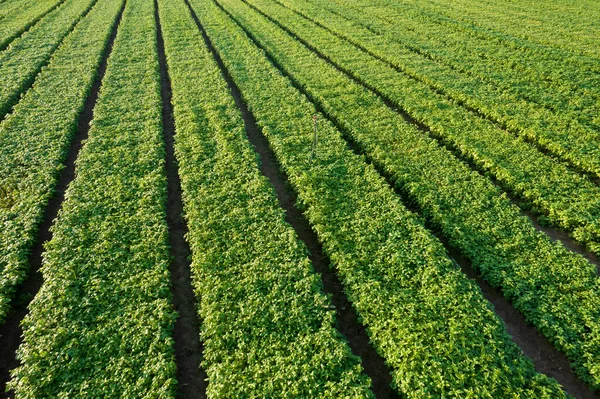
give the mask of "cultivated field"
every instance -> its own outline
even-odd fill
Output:
[[[599,398],[600,392],[600,7],[599,1],[465,0],[0,0],[0,396],[23,398]]]

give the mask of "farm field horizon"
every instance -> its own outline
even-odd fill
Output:
[[[600,398],[600,3],[595,1],[529,0],[0,0],[0,398]]]

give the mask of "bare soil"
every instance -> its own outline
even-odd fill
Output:
[[[592,391],[586,384],[577,377],[571,368],[568,358],[561,352],[554,348],[547,338],[540,334],[533,325],[527,322],[524,316],[518,311],[513,306],[509,301],[505,299],[501,291],[485,282],[481,276],[473,269],[472,264],[457,251],[448,244],[446,240],[438,236],[445,246],[452,258],[466,275],[477,283],[484,296],[494,307],[495,312],[503,321],[509,334],[527,357],[532,360],[536,371],[543,373],[555,379],[562,385],[564,390],[578,399],[598,399],[600,396]]]

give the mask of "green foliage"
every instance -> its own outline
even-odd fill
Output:
[[[208,33],[262,129],[298,196],[307,217],[320,238],[340,277],[348,296],[365,326],[375,347],[393,370],[394,385],[407,397],[557,397],[564,396],[556,382],[535,372],[529,360],[523,357],[478,289],[448,258],[442,245],[424,229],[417,218],[404,208],[396,196],[374,169],[349,151],[339,132],[320,115],[318,158],[312,163],[308,163],[312,141],[312,115],[318,114],[314,106],[285,79],[234,23],[211,2],[193,0],[193,4]],[[265,34],[278,38],[283,35],[274,27],[261,25]],[[258,18],[242,8],[248,20],[258,23]],[[328,95],[338,97],[345,87],[339,86]],[[307,60],[301,54],[293,53],[299,62]],[[238,4],[227,3],[227,7],[239,11]],[[357,103],[347,102],[355,110]],[[321,67],[314,72],[326,73]],[[316,79],[325,86],[326,80]],[[375,122],[378,115],[370,115]]]
[[[399,68],[407,74],[449,97],[457,103],[465,104],[502,126],[580,169],[600,176],[600,154],[595,144],[600,139],[598,114],[600,110],[600,82],[597,78],[598,62],[577,63],[575,57],[558,52],[538,51],[529,44],[515,44],[484,33],[471,26],[445,18],[442,11],[432,12],[420,3],[417,7],[404,7],[399,9],[391,2],[383,0],[368,3],[373,6],[366,10],[356,2],[341,0],[325,3],[317,1],[310,2],[302,1],[286,4],[316,19],[354,43],[360,44],[378,56]]]
[[[4,4],[0,10],[0,49],[4,49],[15,38],[21,34],[35,23],[50,10],[58,5],[63,0],[24,0],[22,1],[15,1],[9,4]]]
[[[588,246],[592,250],[600,254],[600,189],[593,183],[550,157],[545,156],[532,146],[463,108],[423,83],[395,70],[387,64],[379,61],[376,57],[391,59],[403,67],[412,59],[400,54],[396,47],[388,45],[370,32],[362,32],[356,28],[341,27],[328,17],[326,23],[344,31],[345,36],[354,42],[359,42],[375,53],[374,57],[288,10],[268,1],[251,1],[274,16],[345,70],[351,73],[369,87],[374,88],[431,130],[431,134],[455,149],[482,172],[492,175],[502,186],[520,198],[551,223],[572,233],[575,238]],[[600,160],[600,153],[597,144],[598,140],[587,136],[583,152],[596,161]],[[411,71],[417,70],[428,82],[435,73],[431,71],[431,65],[412,66]],[[574,149],[575,138],[584,136],[574,133],[567,134],[560,129],[562,138]],[[458,77],[451,76],[443,78],[450,82],[460,82]],[[510,102],[510,110],[514,113],[516,103]],[[575,150],[574,154],[577,159],[582,159]],[[311,12],[319,15],[320,9]],[[458,101],[463,101],[463,97],[456,97]],[[526,120],[537,120],[528,116]],[[299,7],[295,1],[293,7]]]
[[[245,134],[243,121],[217,65],[203,43],[203,39],[183,1],[160,0],[159,8],[172,86],[176,129],[176,150],[184,198],[185,213],[189,228],[188,239],[192,249],[192,270],[195,290],[199,301],[199,314],[202,320],[203,364],[208,376],[208,397],[213,398],[317,398],[373,398],[369,389],[370,381],[361,371],[360,363],[334,327],[335,314],[328,299],[322,292],[322,283],[309,264],[305,247],[298,241],[293,230],[284,220],[285,215],[279,206],[272,187],[259,171],[258,160]]]
[[[577,373],[594,388],[600,387],[600,280],[594,267],[537,231],[493,185],[390,110],[376,95],[354,82],[239,0],[217,0],[265,49],[269,58],[210,0],[190,0],[277,157],[373,343],[392,370],[394,387],[406,397],[551,398],[566,396],[555,381],[537,372],[511,339],[481,292],[449,259],[443,247],[404,206],[370,162],[383,171],[448,240],[548,338],[569,356]],[[77,177],[70,186],[44,257],[43,285],[23,323],[24,340],[10,386],[19,398],[89,397],[170,398],[176,395],[175,367],[171,334],[175,318],[171,303],[165,207],[166,193],[159,79],[153,1],[129,0],[97,105],[90,135],[77,162]],[[587,56],[566,53],[448,16],[432,2],[420,9],[390,1],[247,0],[295,33],[365,85],[374,88],[432,130],[432,134],[522,198],[537,212],[600,254],[600,189],[523,141],[528,140],[584,170],[600,175],[597,67]],[[270,184],[259,172],[259,161],[245,135],[240,114],[183,0],[159,0],[176,120],[176,149],[192,252],[193,285],[198,301],[209,398],[309,397],[330,398],[371,398],[370,381],[335,326],[335,314],[302,244],[287,223]],[[24,96],[0,127],[0,323],[6,315],[13,292],[27,273],[27,256],[61,168],[111,30],[124,0],[72,0],[67,0],[0,53],[0,117]],[[0,49],[25,30],[59,0],[23,1],[0,6]],[[463,103],[521,136],[519,140],[464,108]],[[339,130],[327,118],[334,121],[367,156],[353,156]],[[312,115],[319,117],[318,152],[312,160]],[[287,8],[327,26],[322,29]],[[313,103],[318,103],[327,115],[318,114]]]
[[[223,0],[223,4],[265,47],[269,53],[328,113],[331,118],[337,121],[371,160],[390,175],[397,186],[402,189],[454,246],[477,267],[488,282],[502,288],[504,294],[554,345],[568,355],[577,373],[592,386],[600,386],[597,361],[600,356],[600,283],[595,266],[535,230],[528,219],[520,215],[520,210],[509,202],[487,179],[474,172],[391,110],[375,95],[349,79],[256,12],[238,2]],[[318,29],[303,26],[302,35],[325,53],[359,74],[364,75],[381,73],[377,63],[369,61],[355,51],[340,45],[338,40]],[[289,13],[285,13],[287,25],[296,29],[295,20]],[[394,87],[406,87],[397,83],[391,83],[382,73],[382,81]],[[495,148],[505,158],[512,156],[512,152]],[[445,109],[432,102],[430,109]],[[425,113],[426,104],[420,104]]]
[[[12,42],[10,46],[4,51],[0,52],[0,119],[10,111],[12,105],[17,101],[24,90],[36,77],[40,70],[48,61],[53,53],[64,39],[73,29],[80,20],[84,14],[88,12],[97,0],[68,0],[41,21],[20,37]]]
[[[53,239],[47,244],[43,269],[44,284],[30,305],[30,312],[23,322],[24,342],[17,352],[22,365],[14,371],[10,387],[16,390],[16,398],[60,398],[73,397],[106,398],[171,398],[175,396],[175,366],[171,334],[176,315],[171,306],[167,228],[165,218],[166,182],[164,174],[164,152],[161,131],[161,105],[153,3],[145,0],[128,0],[94,113],[95,118],[87,140],[77,160],[77,175],[67,190],[65,201],[53,229]],[[98,2],[96,22],[105,22],[90,33],[89,40],[104,38],[123,0]]]
[[[598,70],[597,58],[600,53],[598,35],[600,31],[597,22],[600,17],[600,6],[595,0],[582,0],[576,3],[565,0],[550,0],[544,3],[540,3],[533,0],[518,0],[508,4],[502,1],[491,1],[484,4],[473,0],[461,0],[450,7],[442,0],[436,0],[424,4],[416,0],[411,0],[401,3],[385,0],[378,0],[362,3],[371,6],[387,8],[390,16],[395,16],[398,11],[407,11],[416,18],[416,11],[437,23],[495,43],[501,43],[506,48],[524,53],[523,65],[531,55],[539,59],[559,61],[560,70],[573,65],[578,69],[583,68],[590,71]],[[561,72],[557,69],[546,77],[560,79]],[[545,66],[549,71],[552,67],[552,63],[548,62]],[[543,65],[536,65],[530,70],[535,71]],[[354,4],[361,6],[360,2]]]
[[[75,130],[87,95],[91,87],[114,21],[118,12],[118,3],[112,0],[105,6],[95,7],[65,40],[63,44],[55,53],[49,64],[40,74],[31,90],[26,93],[10,115],[0,124],[0,226],[0,323],[4,320],[9,308],[9,304],[16,287],[26,276],[28,269],[28,253],[35,239],[44,210],[55,186]],[[72,9],[78,13],[91,2],[85,2]],[[40,34],[39,40],[44,40],[44,36]],[[28,69],[21,65],[20,70]]]

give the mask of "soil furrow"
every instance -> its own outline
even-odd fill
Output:
[[[174,148],[175,126],[172,102],[172,89],[167,64],[161,25],[158,10],[158,1],[154,0],[161,85],[163,132],[165,144],[165,153],[167,184],[167,203],[166,209],[170,249],[172,261],[170,266],[171,278],[171,290],[174,307],[178,314],[173,333],[175,356],[177,367],[176,377],[178,382],[177,398],[190,399],[206,399],[207,376],[204,370],[199,367],[202,360],[203,347],[200,338],[200,324],[196,309],[196,302],[192,284],[190,260],[191,252],[189,245],[185,238],[188,229],[187,224],[183,216],[182,190]]]
[[[83,141],[87,139],[91,122],[93,118],[93,112],[107,67],[107,61],[110,56],[125,6],[125,2],[119,13],[104,51],[94,82],[86,99],[83,110],[79,117],[77,129],[71,144],[54,193],[47,205],[38,232],[36,242],[32,248],[28,259],[30,268],[27,278],[17,289],[12,309],[8,315],[5,322],[0,328],[0,395],[6,395],[3,397],[12,397],[13,393],[4,393],[6,385],[10,378],[10,371],[19,366],[19,362],[15,355],[17,349],[22,341],[22,329],[20,324],[28,312],[28,305],[39,290],[43,282],[43,278],[40,271],[43,261],[44,244],[52,239],[51,228],[65,198],[65,193],[69,185],[75,177],[75,162],[83,145]]]
[[[299,238],[306,246],[310,253],[309,257],[317,273],[321,275],[325,292],[330,295],[337,314],[336,321],[338,329],[348,341],[353,353],[362,359],[361,363],[367,375],[371,378],[373,385],[372,389],[377,398],[399,398],[398,394],[391,388],[391,377],[390,370],[383,359],[375,350],[371,343],[364,327],[359,322],[353,307],[347,298],[338,277],[332,268],[329,258],[324,254],[322,246],[307,220],[302,213],[296,206],[297,197],[290,185],[266,139],[259,127],[253,115],[249,110],[240,92],[188,1],[185,1],[188,6],[209,50],[219,66],[243,118],[248,138],[258,154],[261,162],[260,169],[264,176],[268,178],[275,189],[279,204],[286,212],[286,220],[294,229]]]
[[[459,251],[451,247],[442,236],[434,232],[436,236],[445,246],[453,261],[459,265],[464,274],[476,282],[485,297],[494,307],[494,311],[503,321],[514,342],[520,347],[523,352],[534,364],[535,370],[555,379],[562,385],[564,390],[578,399],[596,399],[600,398],[584,382],[579,379],[571,369],[569,360],[565,355],[554,348],[547,338],[540,334],[535,327],[528,323],[523,315],[513,307],[511,303],[505,298],[500,290],[488,284],[474,269],[469,261],[460,255]]]
[[[447,240],[425,219],[424,224],[444,245],[451,259],[457,264],[467,276],[475,281],[482,291],[485,298],[494,305],[495,313],[503,320],[508,332],[513,338],[514,342],[520,347],[524,354],[532,360],[537,371],[549,375],[557,380],[567,392],[581,399],[593,399],[598,397],[588,386],[577,377],[570,367],[569,361],[565,355],[554,348],[551,343],[526,321],[525,317],[507,300],[503,296],[500,290],[489,285],[473,267],[471,263],[460,255],[459,251],[449,245]],[[410,199],[410,195],[402,191],[393,181],[391,176],[372,162],[368,154],[364,153],[337,120],[326,112],[319,102],[315,100],[307,91],[272,58],[264,47],[260,45],[250,32],[238,22],[234,16],[226,10],[218,3],[216,3],[246,34],[253,43],[265,53],[269,60],[280,72],[284,76],[288,78],[294,87],[312,101],[319,112],[326,116],[342,134],[350,149],[357,155],[364,155],[366,159],[387,182],[400,198],[405,206],[414,213],[420,216],[421,212]]]

